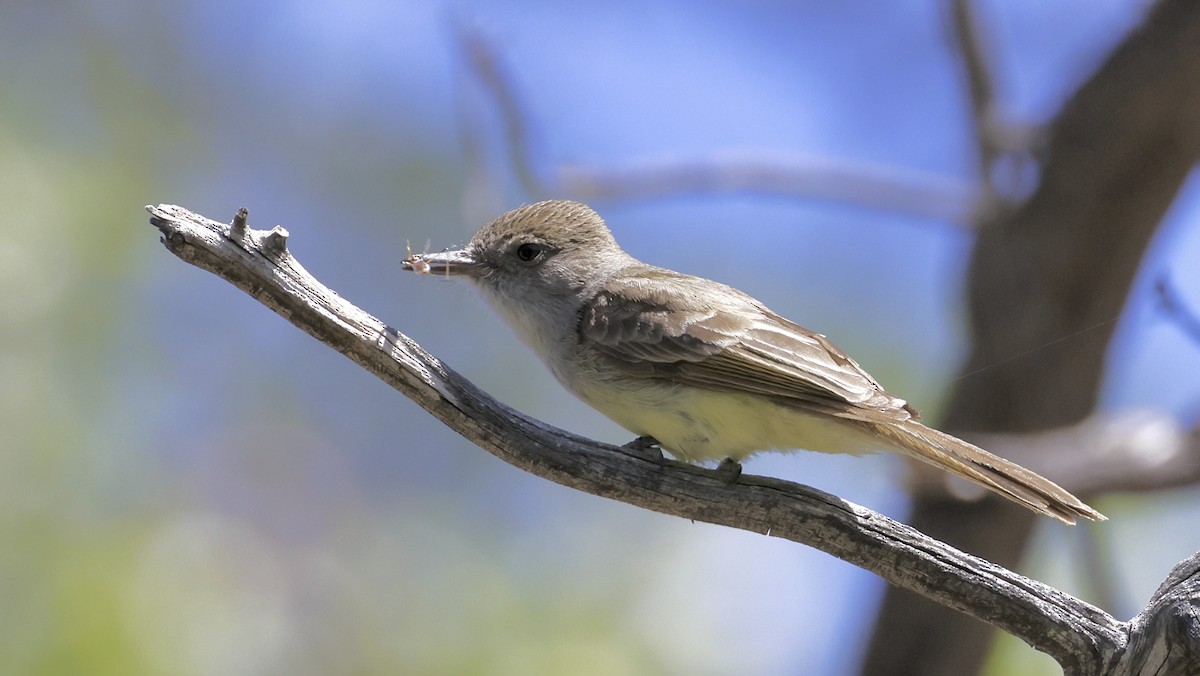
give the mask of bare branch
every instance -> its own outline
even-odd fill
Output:
[[[526,123],[526,116],[520,106],[514,85],[502,66],[498,55],[481,35],[464,29],[459,29],[456,33],[460,47],[470,69],[485,88],[493,101],[504,125],[505,135],[509,145],[511,163],[518,179],[527,193],[538,196],[547,192],[548,186],[540,180],[534,170],[533,154]]]
[[[1200,552],[1177,566],[1154,594],[1148,607],[1129,623],[1131,633],[1128,647],[1113,665],[1103,673],[1126,674],[1180,675],[1200,673],[1200,633],[1197,629],[1197,600],[1200,596]]]
[[[974,185],[949,176],[916,171],[910,168],[824,157],[744,151],[695,160],[673,158],[656,159],[625,167],[559,166],[540,172],[529,123],[512,77],[507,73],[497,52],[483,36],[460,29],[459,40],[468,66],[494,102],[503,124],[513,169],[525,190],[532,195],[570,196],[583,201],[655,199],[679,194],[735,192],[764,194],[845,203],[950,223],[965,223],[979,192]]]
[[[938,542],[905,525],[816,489],[771,478],[743,475],[733,483],[719,472],[664,459],[652,459],[633,451],[584,439],[534,420],[490,398],[406,336],[348,302],[310,276],[286,248],[286,232],[278,227],[269,232],[244,228],[245,218],[235,218],[236,228],[209,220],[176,206],[147,207],[166,247],[174,254],[229,281],[323,343],[333,347],[413,400],[460,434],[510,464],[557,483],[663,513],[779,537],[811,546],[876,573],[893,583],[1006,630],[1057,659],[1069,673],[1099,673],[1103,665],[1117,658],[1126,644],[1128,627],[1100,610],[1069,595]]]
[[[856,205],[953,224],[963,223],[976,200],[976,190],[971,184],[946,176],[901,167],[821,156],[764,152],[726,152],[701,161],[659,161],[608,169],[591,166],[563,166],[556,172],[562,191],[584,201],[651,199],[680,194],[755,193]]]
[[[1166,315],[1173,320],[1178,327],[1195,342],[1200,343],[1200,317],[1195,310],[1188,306],[1168,276],[1164,274],[1156,281],[1155,290],[1159,306]]]
[[[1136,409],[1112,413],[1097,413],[1074,425],[1028,434],[968,434],[971,440],[996,453],[1041,474],[1058,477],[1058,483],[1072,493],[1093,495],[1116,492],[1161,490],[1200,483],[1200,426],[1187,429],[1171,415],[1151,410]]]
[[[974,0],[947,0],[951,38],[961,59],[975,135],[980,187],[977,201],[969,223],[977,223],[995,218],[997,214],[1022,199],[1035,160],[1031,152],[1044,141],[1044,131],[1033,125],[1018,125],[1005,120],[997,100],[995,79],[988,61],[989,48],[986,32],[975,11]]]
[[[982,41],[980,29],[974,16],[970,0],[949,0],[953,37],[963,64],[975,130],[980,179],[983,186],[982,203],[989,204],[996,198],[991,178],[995,163],[1001,151],[994,132],[996,113],[993,79],[986,60],[986,51]]]

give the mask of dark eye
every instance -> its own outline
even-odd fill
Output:
[[[537,243],[523,243],[516,250],[516,255],[519,260],[527,263],[532,262],[542,257],[545,251],[545,247]]]

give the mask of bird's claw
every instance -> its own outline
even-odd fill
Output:
[[[736,483],[742,473],[742,465],[731,457],[726,457],[717,466],[716,471],[727,483],[731,484]]]
[[[646,460],[657,461],[663,458],[662,451],[657,440],[654,437],[643,435],[623,445],[621,448],[631,452],[635,455]]]

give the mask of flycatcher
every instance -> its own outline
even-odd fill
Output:
[[[655,439],[659,446],[684,461],[740,460],[757,451],[799,449],[857,454],[886,450],[912,457],[979,484],[1037,512],[1071,524],[1079,517],[1102,521],[1105,517],[1048,479],[922,423],[914,407],[886,392],[865,370],[827,338],[791,322],[748,295],[723,284],[642,263],[621,250],[602,218],[587,205],[566,201],[545,201],[512,210],[483,227],[462,250],[408,256],[403,268],[420,273],[464,276],[472,281],[567,389],[633,433]]]

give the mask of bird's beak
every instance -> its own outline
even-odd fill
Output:
[[[468,249],[435,253],[417,254],[410,254],[402,263],[403,269],[415,272],[419,274],[431,274],[456,275],[473,277],[478,276],[482,273],[483,265]]]

